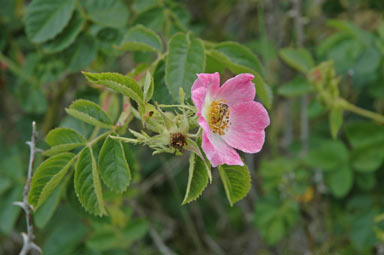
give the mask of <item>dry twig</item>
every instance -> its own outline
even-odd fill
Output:
[[[19,206],[24,210],[26,215],[27,233],[22,232],[23,245],[22,249],[18,255],[26,255],[30,252],[35,251],[42,255],[42,249],[33,242],[34,238],[32,220],[31,207],[28,202],[28,197],[30,189],[32,176],[33,166],[34,164],[35,154],[40,151],[36,146],[37,134],[35,120],[32,123],[32,134],[31,141],[26,142],[30,148],[30,155],[28,171],[26,184],[24,188],[23,198],[23,202],[14,202],[14,205]]]

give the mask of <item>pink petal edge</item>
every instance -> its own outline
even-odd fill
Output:
[[[270,124],[270,120],[267,112],[265,108],[260,103],[254,101],[242,103],[230,106],[230,120],[231,124],[226,134],[222,137],[227,144],[235,148],[243,151],[249,153],[255,153],[259,152],[262,148],[265,140],[265,133],[264,129]]]
[[[212,138],[212,143],[208,138],[206,132],[203,132],[202,148],[206,155],[212,166],[213,167],[224,164],[231,165],[239,165],[243,166],[244,164],[241,159],[238,153],[231,147],[225,143],[223,139],[219,136],[213,135]]]
[[[230,105],[242,102],[253,101],[256,94],[256,90],[254,84],[252,83],[253,75],[248,73],[243,73],[245,74],[240,74],[232,78],[227,80],[220,88],[216,96],[219,99],[225,99],[226,103]]]
[[[218,72],[212,74],[204,73],[197,74],[198,78],[195,80],[191,90],[191,96],[192,100],[198,111],[198,115],[200,115],[206,100],[207,94],[216,94],[219,89],[220,85],[220,76]]]

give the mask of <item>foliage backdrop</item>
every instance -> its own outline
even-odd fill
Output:
[[[21,247],[20,232],[25,231],[25,218],[21,210],[11,203],[21,199],[26,177],[28,147],[24,144],[30,137],[32,120],[36,120],[40,133],[38,146],[45,150],[45,155],[55,155],[54,147],[65,143],[73,149],[98,135],[89,123],[106,128],[124,114],[124,97],[95,83],[104,85],[102,77],[85,77],[81,72],[116,72],[126,75],[145,88],[146,70],[151,71],[153,92],[136,91],[140,99],[170,104],[178,100],[180,85],[188,97],[196,73],[218,71],[224,80],[238,73],[249,72],[254,74],[258,98],[268,109],[271,121],[263,151],[255,155],[244,155],[252,181],[248,195],[232,207],[228,202],[218,169],[212,169],[213,180],[198,200],[181,206],[188,181],[188,156],[152,155],[152,151],[141,145],[121,144],[128,165],[104,157],[94,159],[89,150],[82,150],[77,167],[89,172],[94,160],[107,167],[115,162],[115,169],[129,169],[129,174],[118,180],[108,180],[108,173],[101,173],[102,181],[95,185],[102,187],[105,206],[109,216],[100,218],[87,213],[83,207],[96,214],[104,214],[104,207],[83,206],[90,199],[75,193],[84,182],[74,183],[73,171],[66,172],[65,166],[73,157],[72,153],[60,154],[57,162],[63,170],[60,183],[42,199],[40,193],[29,201],[39,206],[34,215],[36,241],[47,254],[160,254],[162,245],[179,254],[382,254],[384,250],[383,200],[384,154],[384,71],[383,61],[384,51],[384,2],[373,0],[243,0],[239,1],[113,0],[0,0],[0,145],[0,254],[17,254]],[[52,129],[58,127],[75,129],[78,133],[69,136],[77,141],[58,141]],[[101,108],[88,124],[71,116]],[[94,140],[97,152],[121,146],[111,141],[103,145]],[[42,155],[38,155],[36,167],[47,158]],[[141,127],[140,121],[133,121],[132,128]],[[100,198],[96,187],[94,197]]]

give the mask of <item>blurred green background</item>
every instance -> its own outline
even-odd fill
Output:
[[[115,47],[129,28],[139,24],[153,30],[166,42],[174,33],[191,31],[206,42],[236,41],[247,47],[260,58],[263,68],[263,77],[270,87],[269,98],[274,100],[269,110],[271,121],[263,151],[254,155],[243,155],[251,172],[252,180],[251,193],[231,208],[215,168],[214,179],[198,200],[187,205],[181,205],[188,178],[188,160],[187,156],[155,155],[143,146],[126,146],[127,156],[135,181],[122,196],[105,191],[109,217],[98,218],[88,215],[79,203],[69,179],[54,192],[45,204],[33,214],[37,242],[47,255],[84,254],[154,254],[289,254],[384,254],[384,127],[371,120],[347,111],[334,111],[322,103],[321,95],[306,79],[310,69],[324,61],[332,60],[340,82],[337,93],[352,104],[379,114],[384,113],[384,1],[374,0],[149,0],[60,0],[55,9],[68,19],[44,37],[28,26],[27,7],[32,2],[42,2],[47,9],[42,8],[42,15],[49,15],[49,0],[0,0],[0,255],[18,254],[22,244],[20,233],[26,230],[24,213],[11,203],[21,199],[26,177],[29,152],[25,142],[31,138],[31,121],[36,120],[39,132],[39,147],[45,149],[44,137],[50,129],[60,126],[74,128],[87,137],[92,130],[88,126],[66,115],[64,110],[74,99],[83,98],[102,103],[106,92],[98,87],[90,86],[79,71],[134,73],[155,60],[154,53],[124,51]],[[170,99],[164,84],[164,64],[159,63],[154,73],[155,85],[154,101],[170,103]],[[220,72],[223,81],[234,74],[208,55],[205,72]],[[110,114],[119,114],[120,106],[116,98],[116,105],[110,108]],[[45,158],[39,154],[36,166]],[[292,49],[305,48],[300,52]]]

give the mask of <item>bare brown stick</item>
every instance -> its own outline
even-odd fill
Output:
[[[22,249],[18,255],[25,255],[32,251],[35,251],[42,254],[41,248],[33,242],[34,238],[32,220],[31,207],[28,202],[28,197],[30,189],[33,169],[35,154],[40,150],[36,147],[37,133],[35,120],[32,123],[32,134],[31,141],[26,142],[30,148],[30,156],[26,184],[24,188],[23,198],[23,202],[14,202],[14,205],[20,206],[24,210],[26,215],[27,233],[22,232],[23,245]]]

